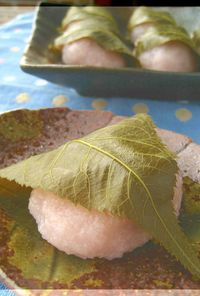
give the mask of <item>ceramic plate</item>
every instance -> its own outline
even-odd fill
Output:
[[[57,250],[43,239],[38,232],[36,224],[28,211],[28,198],[30,193],[28,188],[26,196],[17,185],[13,195],[1,186],[0,191],[0,278],[10,287],[20,287],[28,289],[142,289],[200,289],[200,283],[195,281],[191,275],[170,255],[160,245],[150,242],[130,253],[125,254],[122,258],[113,260],[97,259],[84,260],[74,256],[69,256],[62,252]],[[0,168],[4,167],[28,157],[55,148],[64,143],[69,139],[77,138],[94,130],[105,126],[112,121],[113,113],[104,111],[75,111],[64,108],[52,108],[35,111],[25,110],[18,110],[0,115]],[[104,293],[100,295],[108,295]]]
[[[174,100],[178,99],[197,100],[200,98],[200,72],[188,73],[180,73],[153,71],[143,69],[129,68],[116,68],[118,69],[81,66],[74,66],[61,64],[57,57],[50,52],[49,46],[58,34],[57,29],[69,6],[50,6],[44,3],[39,6],[30,42],[27,47],[23,55],[20,65],[22,70],[33,75],[40,77],[57,84],[76,89],[78,93],[84,96],[101,97],[132,97]],[[190,32],[200,24],[200,7],[172,7],[164,9],[170,11],[180,25],[182,25]],[[110,7],[109,9],[116,19],[121,30],[122,34],[126,34],[127,21],[132,11],[133,7]]]

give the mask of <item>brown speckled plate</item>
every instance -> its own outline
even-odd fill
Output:
[[[134,68],[109,68],[84,66],[66,65],[62,64],[58,57],[49,50],[49,46],[58,34],[58,28],[69,6],[56,6],[52,4],[42,3],[38,9],[33,31],[30,42],[27,47],[23,55],[20,65],[22,69],[26,72],[58,84],[73,88],[81,95],[95,97],[131,97],[174,100],[176,99],[199,100],[200,94],[200,72],[186,73],[165,72]],[[164,9],[170,11],[180,25],[184,26],[190,32],[200,24],[200,7],[165,7]],[[133,7],[110,7],[109,9],[116,19],[123,36],[125,37],[127,33],[127,23],[132,11]]]
[[[38,273],[33,277],[24,276],[25,270],[19,269],[15,264],[14,257],[15,255],[10,247],[10,240],[15,230],[9,228],[10,218],[5,211],[0,210],[0,278],[12,288],[20,287],[30,289],[46,289],[50,288],[75,289],[200,289],[200,283],[194,280],[190,274],[171,256],[160,246],[151,242],[131,253],[126,254],[123,258],[110,261],[101,259],[95,260],[89,260],[92,265],[92,270],[79,275],[69,283],[54,281],[50,276],[48,281],[38,277]],[[115,117],[111,112],[99,111],[73,111],[66,108],[54,108],[50,109],[42,109],[37,111],[23,110],[18,110],[6,113],[0,115],[0,167],[4,167],[28,157],[54,148],[62,144],[68,140],[82,136],[94,130],[105,126],[115,121]],[[32,262],[29,262],[30,258],[26,258],[26,264],[34,264],[38,258],[31,258]],[[44,268],[42,263],[38,265],[40,269]],[[23,253],[25,257],[28,251],[25,249]],[[62,252],[56,251],[57,256]],[[32,251],[34,254],[34,246]]]

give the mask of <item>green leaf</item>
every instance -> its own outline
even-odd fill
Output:
[[[3,223],[6,227],[4,231],[9,237],[8,242],[5,241],[3,247],[8,251],[4,251],[4,259],[1,263],[1,268],[6,271],[7,275],[10,275],[10,269],[12,272],[12,278],[14,272],[14,277],[16,281],[19,281],[22,276],[22,286],[27,287],[29,282],[33,281],[34,288],[45,288],[45,282],[47,287],[50,288],[57,284],[70,287],[73,280],[77,279],[83,275],[91,272],[95,270],[95,261],[89,260],[83,260],[74,256],[69,256],[64,253],[57,250],[43,239],[42,238],[37,229],[35,221],[28,211],[28,200],[32,189],[23,187],[13,182],[11,182],[5,179],[0,179],[0,208],[3,209],[9,218],[1,219],[1,228]]]
[[[156,134],[155,127],[149,116],[142,114],[127,119],[116,125],[108,126],[80,139],[69,142],[55,150],[35,156],[4,169],[0,170],[0,177],[15,181],[19,184],[34,188],[41,188],[55,193],[63,198],[67,198],[89,209],[94,208],[99,211],[105,211],[137,221],[140,225],[172,254],[193,274],[200,278],[200,263],[196,253],[189,241],[179,226],[172,204],[173,192],[176,181],[177,165],[174,156],[164,145]]]
[[[112,33],[113,32],[108,29],[110,28],[105,28],[105,24],[103,24],[97,25],[96,22],[95,22],[88,20],[86,25],[86,22],[83,23],[79,22],[74,26],[57,38],[55,40],[54,44],[55,48],[61,48],[63,45],[72,43],[83,38],[90,38],[96,41],[99,45],[108,50],[125,54],[132,56],[132,52],[131,51],[118,36]]]
[[[183,206],[184,212],[190,215],[200,215],[200,184],[196,182],[195,182],[188,177],[186,177],[185,176],[184,181],[183,202]]]
[[[61,48],[63,45],[71,43],[76,41],[82,38],[90,38],[95,40],[99,45],[108,50],[109,50],[130,55],[132,55],[132,51],[128,48],[117,34],[113,33],[112,27],[111,27],[109,22],[105,22],[99,21],[95,19],[86,19],[88,20],[78,22],[74,25],[71,27],[61,35],[55,39],[54,44],[55,48]]]
[[[136,40],[134,53],[136,57],[140,56],[142,53],[153,48],[164,44],[171,41],[178,41],[182,42],[190,47],[194,52],[198,53],[194,43],[184,28],[176,26],[168,25],[158,24],[155,26],[147,29],[145,33],[143,34]]]
[[[160,23],[176,25],[176,23],[174,19],[170,14],[170,13],[163,11],[154,10],[148,7],[147,7],[142,6],[135,9],[134,10],[129,21],[128,25],[128,29],[131,30],[135,28],[137,26],[146,23],[153,23],[158,24]]]
[[[200,254],[200,214],[198,215],[190,215],[186,213],[183,212],[180,218],[181,224],[184,230],[184,231],[189,238],[192,244],[196,247]]]
[[[64,31],[69,24],[73,22],[79,21],[86,20],[90,18],[96,19],[102,22],[108,21],[111,25],[112,29],[116,32],[118,32],[117,25],[117,24],[111,14],[105,9],[101,7],[88,6],[84,7],[79,7],[73,6],[75,7],[71,7],[67,12],[66,15],[62,21],[61,30],[63,30]]]

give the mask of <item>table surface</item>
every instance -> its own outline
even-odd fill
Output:
[[[22,13],[31,12],[29,11],[34,11],[34,7],[32,6],[0,6],[0,24],[1,24],[5,23],[9,21],[17,15]]]

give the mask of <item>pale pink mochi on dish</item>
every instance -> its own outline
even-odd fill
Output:
[[[70,201],[59,197],[52,193],[40,189],[36,189],[32,191],[29,203],[29,210],[33,217],[35,218],[38,225],[38,229],[43,238],[58,249],[68,254],[72,254],[82,258],[93,258],[97,257],[110,259],[122,257],[124,253],[129,252],[146,243],[151,237],[144,231],[133,221],[126,219],[99,212],[95,210],[90,211],[79,205],[75,205]],[[181,203],[182,193],[182,178],[177,175],[177,183],[174,192],[174,197],[173,202],[176,214],[178,215]]]
[[[142,67],[147,69],[154,70],[166,71],[177,72],[192,72],[196,70],[197,66],[197,59],[195,54],[191,48],[187,45],[181,42],[177,41],[171,41],[161,45],[153,48],[143,52],[138,58]]]
[[[64,45],[62,49],[62,60],[65,64],[74,65],[80,65],[111,68],[125,67],[125,62],[121,54],[116,52],[107,50],[102,47],[94,40],[87,38],[83,38],[81,39],[73,42],[69,44]]]

